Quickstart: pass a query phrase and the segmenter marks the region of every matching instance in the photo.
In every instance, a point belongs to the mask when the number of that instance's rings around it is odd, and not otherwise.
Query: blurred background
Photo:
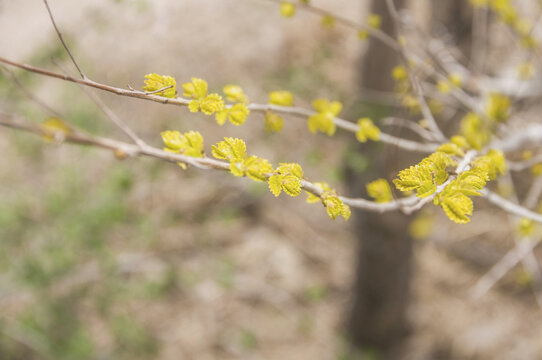
[[[329,220],[324,208],[286,197],[275,198],[263,183],[191,168],[184,172],[176,165],[145,158],[119,160],[107,151],[66,144],[51,144],[38,137],[1,128],[0,139],[0,359],[539,359],[542,353],[542,316],[531,290],[533,279],[520,268],[513,270],[496,287],[476,301],[469,296],[478,279],[513,246],[513,227],[502,214],[479,203],[471,225],[454,225],[434,207],[411,219],[395,214],[373,216],[357,212],[350,222]],[[145,73],[174,75],[179,85],[194,76],[208,80],[211,92],[231,83],[241,85],[253,102],[266,103],[268,91],[285,89],[294,93],[297,105],[309,108],[313,98],[322,97],[343,101],[345,119],[369,115],[376,119],[397,112],[387,99],[374,102],[375,91],[392,91],[389,70],[400,61],[371,41],[361,42],[354,31],[338,26],[330,30],[321,26],[319,18],[300,10],[293,20],[281,17],[276,3],[260,0],[49,0],[57,23],[88,78],[119,87],[141,88]],[[227,135],[245,139],[249,152],[277,162],[298,161],[310,180],[328,182],[340,192],[361,196],[363,183],[384,176],[391,180],[398,169],[418,159],[379,145],[359,148],[350,134],[339,133],[332,138],[308,133],[304,119],[285,118],[285,130],[277,135],[265,134],[262,115],[252,113],[244,126],[219,125],[211,118],[180,108],[95,92],[148,143],[161,148],[161,130],[198,130],[204,135],[207,149]],[[40,122],[48,116],[13,83],[11,75],[75,126],[93,134],[126,140],[77,85],[10,69],[0,73],[0,110]],[[0,56],[60,72],[55,62],[70,70],[71,64],[55,34],[42,1],[0,0]],[[426,31],[441,35],[446,28],[447,40],[461,48],[471,14],[467,1],[396,1],[411,10]],[[382,12],[384,27],[389,26],[380,1],[314,0],[314,4],[361,23],[370,12]],[[497,38],[495,54],[503,53]]]

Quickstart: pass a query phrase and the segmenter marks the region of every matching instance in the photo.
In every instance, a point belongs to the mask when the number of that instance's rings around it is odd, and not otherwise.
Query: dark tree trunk
[[[449,36],[449,44],[458,48],[462,53],[465,59],[470,58],[472,33],[472,20],[473,12],[468,0],[440,0],[438,1],[433,1],[431,11],[432,15],[431,24],[432,31],[435,36],[439,36],[443,30]]]
[[[358,254],[358,260],[351,308],[347,322],[347,329],[350,342],[358,350],[376,352],[384,359],[397,359],[401,344],[408,332],[406,317],[409,295],[410,266],[412,250],[412,241],[407,232],[408,218],[400,213],[379,214],[357,211],[355,215],[355,224],[360,240]],[[366,55],[363,60],[361,71],[361,83],[362,89],[385,91],[392,91],[394,86],[390,75],[392,68],[399,63],[399,55],[377,40],[371,39]],[[389,178],[386,167],[388,161],[385,149],[375,143],[362,145],[361,150],[363,154],[369,154],[371,166],[369,170],[362,174],[349,174],[349,182],[352,193],[358,195],[364,192],[363,185],[379,177]],[[393,33],[393,24],[383,0],[377,0],[373,2],[371,12],[378,14],[382,17],[382,29],[388,33]],[[404,6],[404,0],[394,0],[398,7]],[[367,111],[374,109],[374,105],[367,105]]]
[[[408,325],[406,314],[410,298],[410,287],[412,252],[412,240],[408,233],[409,217],[399,213],[375,214],[359,211],[355,212],[355,224],[360,240],[359,244],[356,277],[353,289],[352,303],[347,321],[347,331],[350,342],[354,348],[364,351],[375,351],[380,355],[379,359],[399,359],[401,346],[408,334]],[[467,59],[470,54],[472,14],[467,0],[431,0],[431,29],[435,36],[444,28],[449,36],[450,44],[458,47]],[[361,67],[361,89],[392,91],[394,85],[390,75],[392,68],[400,63],[399,55],[380,42],[372,39]],[[349,184],[352,195],[361,195],[364,191],[364,185],[378,177],[393,178],[395,174],[391,173],[385,168],[390,162],[388,150],[374,143],[361,145],[361,151],[370,156],[371,168],[363,174],[348,173]],[[382,16],[384,32],[393,33],[393,25],[384,0],[373,0],[371,11]],[[400,8],[406,5],[406,0],[395,0],[396,7]],[[369,114],[374,108],[375,104],[366,106]]]

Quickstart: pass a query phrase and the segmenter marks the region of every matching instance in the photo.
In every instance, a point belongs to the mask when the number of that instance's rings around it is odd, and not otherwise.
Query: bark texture
[[[408,218],[400,213],[375,214],[364,212],[355,212],[355,224],[359,239],[356,275],[350,312],[347,321],[347,329],[350,341],[354,348],[364,351],[376,351],[382,359],[398,359],[401,345],[407,334],[406,312],[409,300],[409,282],[411,270],[412,241],[408,234]],[[399,55],[378,41],[371,39],[361,65],[361,88],[382,91],[392,91],[394,85],[390,75],[392,68],[399,63]],[[379,177],[389,178],[386,166],[390,156],[377,144],[361,144],[361,151],[370,158],[370,169],[362,174],[350,174],[349,181],[352,193],[360,194],[364,192],[363,185]],[[374,0],[371,11],[382,16],[382,29],[388,33],[393,33],[393,23],[383,0]],[[395,4],[399,7],[404,6],[405,0],[396,0]]]

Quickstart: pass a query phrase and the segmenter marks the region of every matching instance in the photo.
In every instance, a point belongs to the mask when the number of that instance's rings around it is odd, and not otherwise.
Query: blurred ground
[[[322,208],[296,199],[274,198],[263,185],[213,172],[183,171],[173,165],[145,159],[119,161],[107,152],[68,145],[53,145],[31,136],[0,128],[0,359],[15,359],[345,359],[341,331],[353,275],[356,238],[342,220],[330,221]],[[142,0],[50,0],[56,20],[89,78],[119,86],[141,87],[144,74],[155,72],[172,75],[181,83],[196,75],[209,81],[212,90],[231,82],[241,85],[255,102],[265,102],[268,90],[289,89],[299,96],[298,104],[309,106],[311,99],[320,96],[342,100],[351,114],[356,107],[357,63],[364,47],[345,29],[323,30],[314,16],[303,14],[290,21],[280,18],[275,5],[259,0],[146,1]],[[414,335],[407,347],[408,359],[537,359],[542,352],[542,316],[527,287],[518,283],[514,273],[477,303],[469,299],[469,291],[478,278],[512,246],[509,227],[492,213],[480,211],[472,225],[459,228],[439,218],[431,241],[417,243],[413,307],[410,313]],[[303,121],[288,118],[283,135],[266,136],[261,116],[254,114],[244,127],[217,126],[213,119],[176,108],[100,93],[101,97],[149,143],[160,146],[159,132],[168,129],[202,131],[208,147],[226,135],[247,139],[249,151],[274,161],[300,161],[310,179],[323,180],[341,187],[341,161],[350,161],[362,172],[368,160],[353,152],[342,134],[333,139],[308,135]],[[0,55],[58,71],[50,60],[53,56],[69,68],[41,1],[0,0]],[[73,123],[91,132],[123,138],[75,85],[18,72],[22,82]],[[3,75],[0,79],[0,108],[41,122],[46,115],[26,101]],[[363,15],[362,2],[323,0],[314,2],[355,19]]]

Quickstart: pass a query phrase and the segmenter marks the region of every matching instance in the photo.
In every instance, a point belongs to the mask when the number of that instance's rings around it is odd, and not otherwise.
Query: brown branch
[[[43,0],[44,3],[46,7],[51,21],[57,35],[63,46],[71,59],[72,62],[78,71],[82,79],[86,79],[86,77],[77,63],[75,59],[72,55],[66,43],[63,38],[61,33],[57,26],[53,16],[47,0]]]
[[[187,156],[177,153],[168,152],[145,144],[141,146],[112,139],[88,135],[78,131],[62,134],[63,140],[71,143],[91,146],[111,150],[118,156],[145,156],[176,163],[181,162],[205,170],[213,169],[224,171],[230,171],[230,163],[205,157],[200,158]],[[365,199],[357,198],[339,197],[343,202],[352,207],[379,213],[396,210],[400,210],[407,206],[415,204],[419,199],[412,197],[397,200],[386,203],[378,203]],[[43,136],[50,136],[50,132],[44,131],[41,127],[20,118],[16,121],[14,116],[6,114],[0,113],[0,126],[3,126],[28,132]],[[320,197],[324,191],[307,180],[301,180],[302,189],[319,197]],[[267,178],[272,174],[266,174]]]
[[[20,90],[27,99],[41,109],[46,113],[51,116],[62,117],[60,113],[52,108],[36,96],[29,90],[28,90],[13,72],[2,65],[1,69],[12,81]]]
[[[145,143],[128,125],[107,106],[98,96],[81,84],[77,84],[81,89],[96,105],[116,126],[123,132],[136,144],[140,147],[144,147]],[[62,69],[61,65],[57,64],[58,67]]]
[[[89,79],[80,79],[24,64],[19,63],[0,57],[0,62],[9,65],[28,71],[42,75],[91,87],[119,95],[152,101],[164,104],[169,104],[179,106],[188,106],[190,100],[178,97],[174,98],[170,98],[154,95],[150,95],[142,91],[124,89],[111,86],[96,82]],[[380,140],[388,144],[402,148],[406,150],[424,153],[429,153],[434,152],[439,145],[436,143],[423,143],[395,137],[389,134],[381,133]],[[269,110],[305,118],[314,114],[316,112],[298,107],[279,106],[270,104],[249,104],[248,107],[251,111],[262,112]],[[333,121],[337,127],[352,133],[356,133],[359,129],[358,125],[350,121],[339,118],[335,118]]]

